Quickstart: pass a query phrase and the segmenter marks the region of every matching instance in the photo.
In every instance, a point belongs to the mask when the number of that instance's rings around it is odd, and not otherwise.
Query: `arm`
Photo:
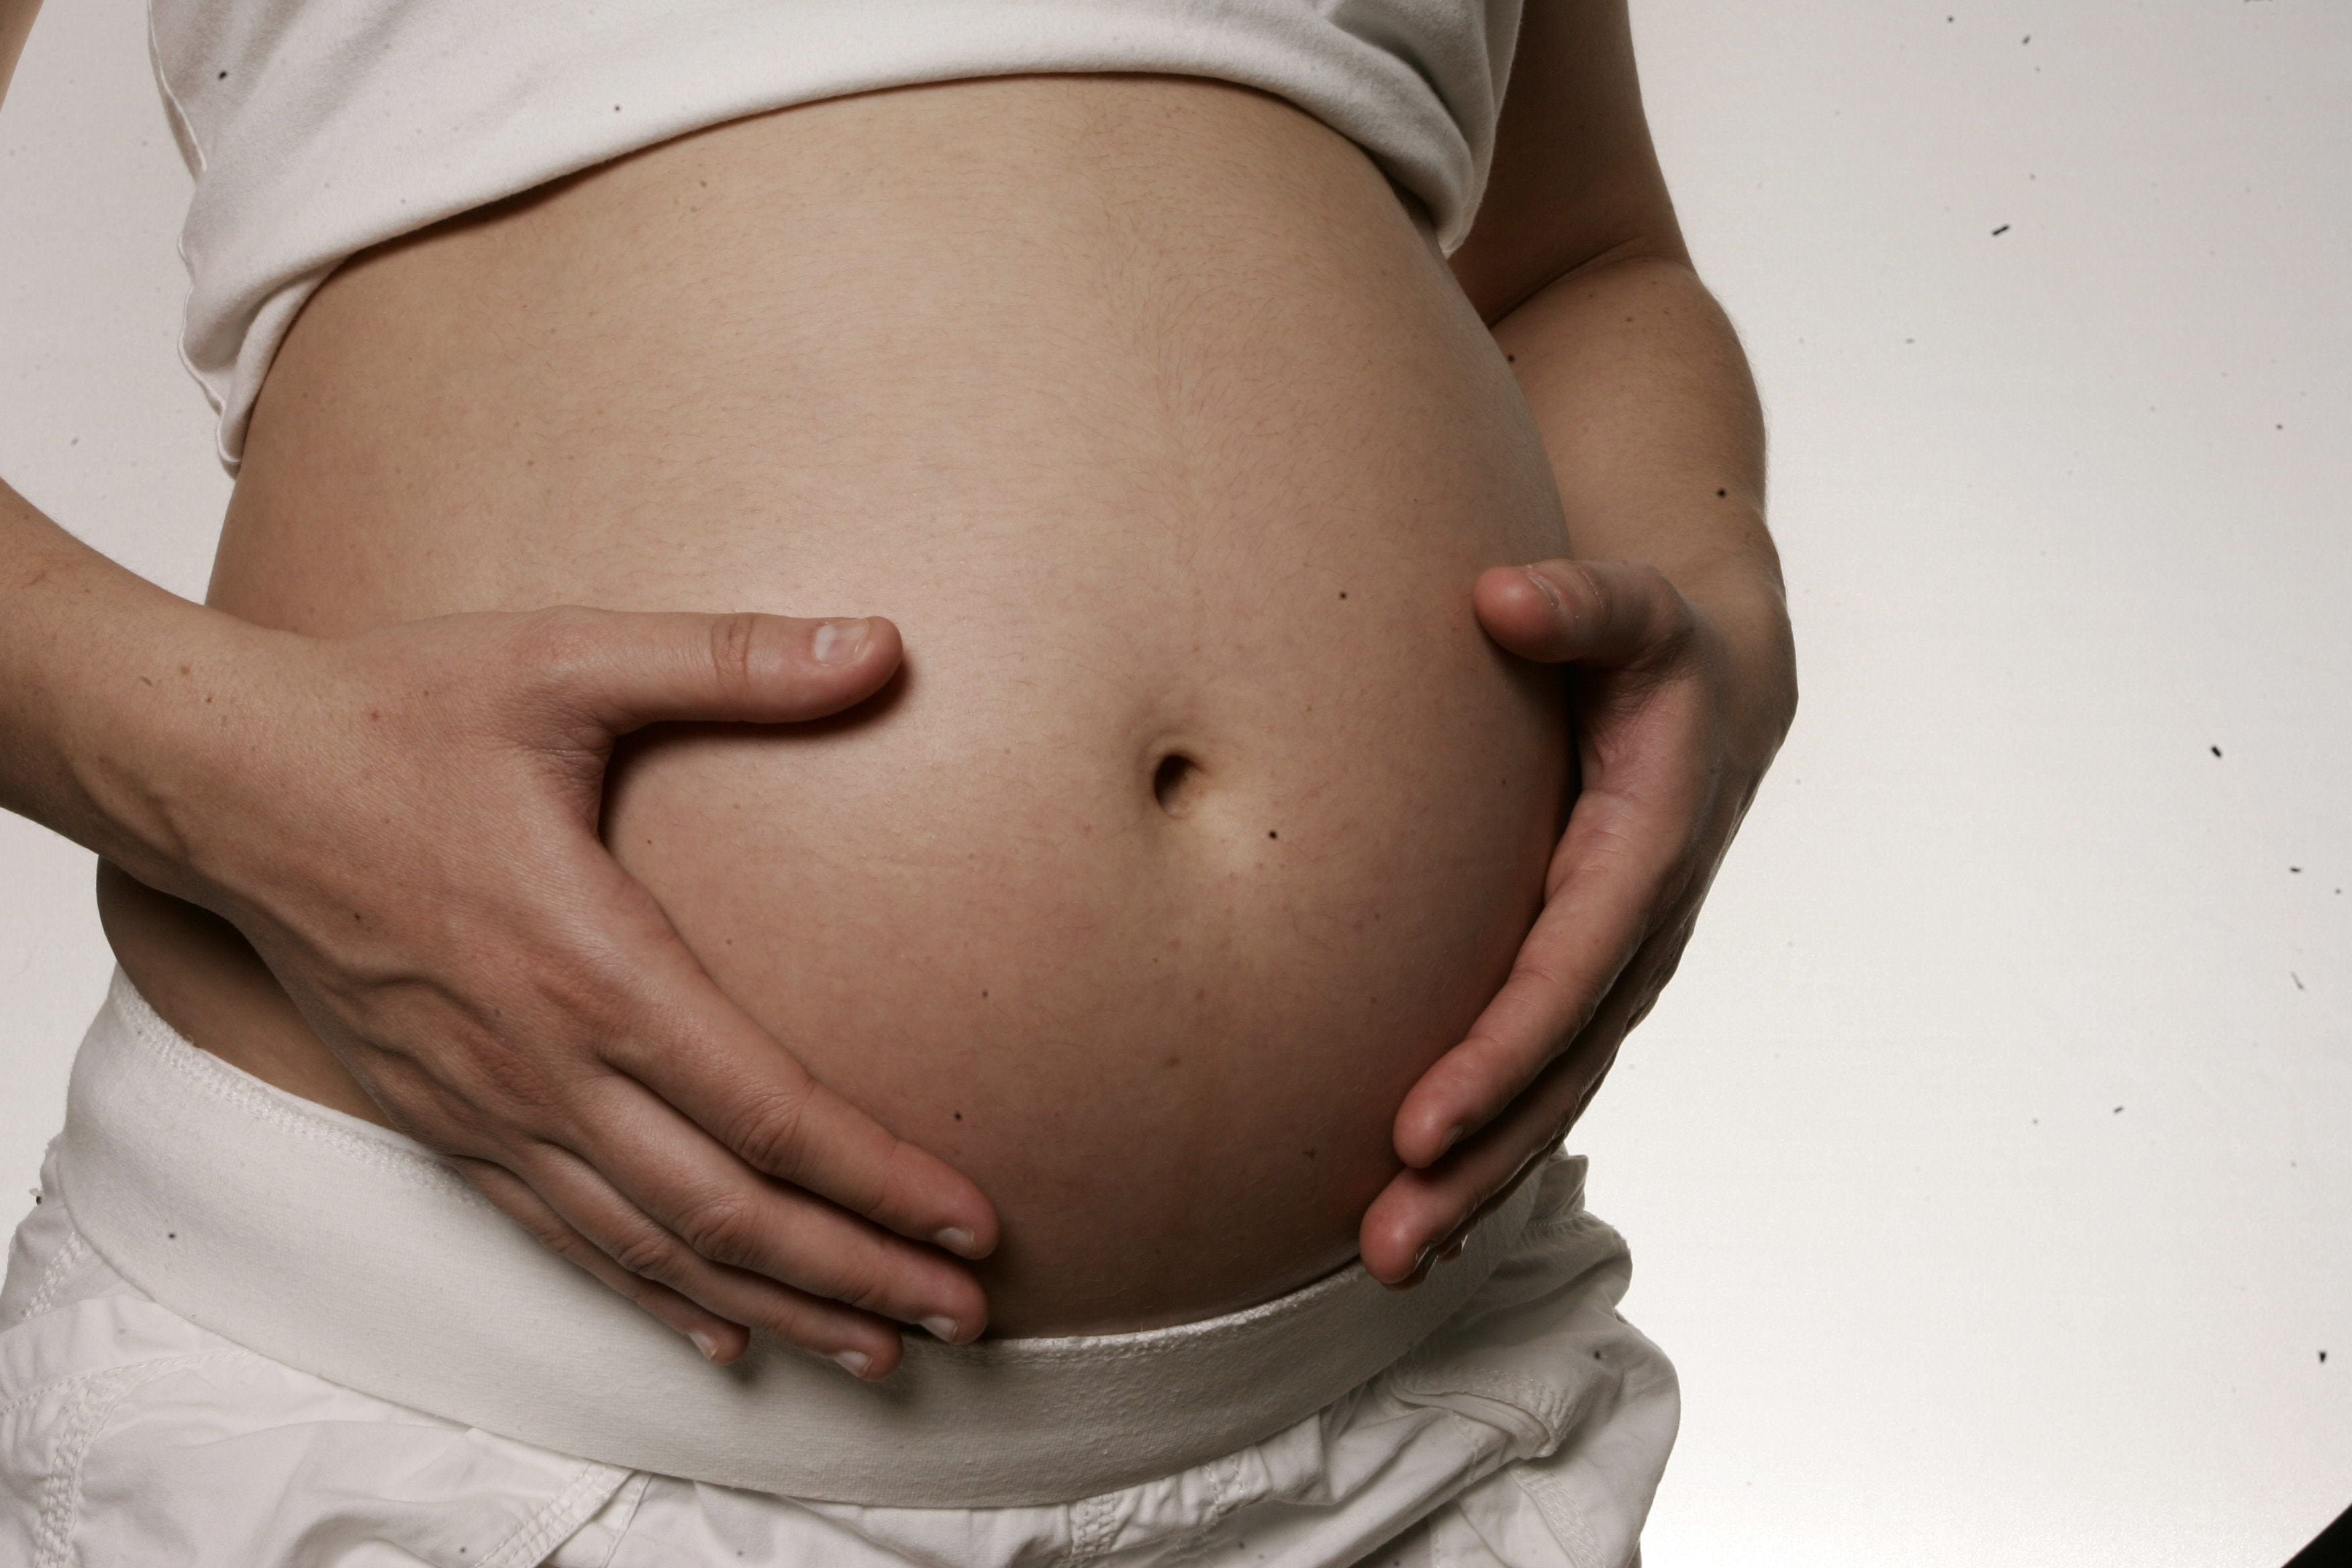
[[[1504,988],[1467,1034],[1410,1092],[1394,1123],[1402,1172],[1368,1211],[1360,1239],[1367,1268],[1391,1283],[1413,1280],[1561,1139],[1674,970],[1713,875],[1795,712],[1794,656],[1777,555],[1764,523],[1764,435],[1753,383],[1730,324],[1691,268],[1642,112],[1624,0],[1528,5],[1499,130],[1493,175],[1474,231],[1452,259],[1454,274],[1510,360],[1540,430],[1560,491],[1574,557],[1487,572],[1475,586],[1475,608],[1491,637],[1523,658],[1577,666],[1573,694],[1581,790],[1549,873],[1546,903]]]
[[[0,100],[4,100],[14,69],[39,8],[39,0],[0,0]]]
[[[971,1273],[929,1242],[977,1258],[994,1246],[994,1212],[971,1182],[832,1096],[725,997],[595,835],[604,768],[616,736],[666,720],[784,723],[842,710],[878,689],[898,666],[898,635],[887,621],[835,623],[764,616],[622,615],[576,609],[446,616],[334,640],[270,631],[163,592],[87,548],[0,484],[0,805],[45,824],[149,885],[210,910],[235,924],[396,1127],[432,1146],[535,1236],[724,1362],[740,1354],[752,1324],[878,1378],[902,1353],[896,1323],[938,1320],[961,1341],[982,1331],[987,1307]],[[34,17],[30,0],[0,0],[0,89]]]

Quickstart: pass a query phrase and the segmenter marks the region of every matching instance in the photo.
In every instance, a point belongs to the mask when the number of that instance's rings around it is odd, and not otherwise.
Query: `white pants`
[[[282,1172],[326,1149],[334,1162],[303,1167],[306,1189],[335,1185],[346,1232],[401,1212],[392,1179],[436,1205],[409,1216],[420,1235],[468,1224],[458,1197],[391,1158],[425,1157],[290,1097],[254,1099],[256,1082],[172,1037],[119,994],[86,1046],[68,1113],[0,1287],[0,1563],[14,1568],[698,1568],[1202,1564],[1618,1568],[1629,1563],[1675,1431],[1679,1398],[1671,1364],[1614,1310],[1631,1273],[1622,1239],[1581,1206],[1583,1160],[1556,1158],[1448,1269],[1473,1268],[1425,1300],[1459,1301],[1411,1345],[1302,1418],[1261,1419],[1266,1382],[1308,1386],[1408,1310],[1407,1301],[1337,1276],[1239,1315],[1131,1334],[991,1342],[932,1358],[927,1398],[896,1426],[858,1405],[822,1411],[819,1383],[692,1388],[706,1363],[667,1371],[667,1338],[613,1339],[609,1361],[588,1354],[608,1303],[560,1274],[532,1284],[498,1230],[405,1289],[415,1303],[477,1300],[500,1332],[553,1342],[532,1368],[578,1442],[525,1441],[508,1422],[452,1407],[496,1373],[471,1374],[446,1393],[425,1372],[454,1356],[483,1368],[499,1344],[420,1307],[414,1329],[388,1333],[355,1306],[404,1288],[367,1262],[387,1249],[349,1247],[325,1269],[297,1201],[236,1180],[228,1157]],[[625,1458],[634,1443],[738,1468],[772,1450],[818,1482],[761,1489]],[[303,1300],[341,1336],[305,1340],[230,1288]],[[1000,1496],[974,1504],[949,1462],[966,1457]],[[1207,1456],[1150,1470],[1129,1461],[1167,1451],[1171,1433]],[[834,1435],[874,1444],[856,1465],[827,1467]],[[676,1389],[659,1410],[639,1394],[585,1399],[595,1387]],[[1058,1416],[1059,1432],[1016,1419],[1024,1398]],[[1122,1483],[1079,1489],[1062,1478],[1123,1473]],[[508,1377],[500,1398],[523,1401],[530,1383]],[[272,1223],[299,1231],[266,1251]],[[101,1225],[72,1206],[100,1198]]]

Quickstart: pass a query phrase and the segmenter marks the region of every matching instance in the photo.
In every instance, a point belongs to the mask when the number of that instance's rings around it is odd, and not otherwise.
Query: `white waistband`
[[[1177,1471],[1263,1439],[1313,1414],[1398,1360],[1473,1296],[1517,1243],[1532,1215],[1579,1202],[1584,1162],[1564,1157],[1474,1229],[1462,1257],[1409,1292],[1387,1290],[1357,1264],[1255,1309],[1171,1328],[1117,1334],[990,1341],[956,1348],[910,1335],[902,1366],[880,1384],[861,1384],[761,1337],[733,1367],[712,1366],[679,1337],[538,1245],[416,1142],[266,1085],[178,1037],[120,972],[76,1058],[58,1156],[61,1195],[89,1241],[122,1277],[190,1321],[261,1353],[358,1390],[499,1434],[612,1464],[813,1500],[915,1507],[980,1507],[1070,1501]]]

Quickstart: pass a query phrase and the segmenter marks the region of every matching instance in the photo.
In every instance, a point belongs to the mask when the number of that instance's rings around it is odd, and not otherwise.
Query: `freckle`
[[[1171,1055],[1165,1059],[1163,1067],[1169,1068],[1174,1068],[1181,1066],[1181,1056]]]
[[[1516,363],[1516,355],[1507,354],[1507,363]]]
[[[1317,1154],[1317,1150],[1313,1147],[1309,1147],[1303,1152],[1305,1157],[1311,1160],[1315,1158]]]
[[[962,1111],[958,1110],[953,1112],[954,1121],[961,1121],[964,1120]]]
[[[152,687],[154,683],[151,678],[142,675],[138,678],[142,685]]]
[[[984,987],[981,994],[983,999],[987,999],[991,994]]]
[[[190,674],[191,670],[189,666],[184,665],[179,667],[179,674],[184,677]]]
[[[1269,830],[1268,836],[1269,839],[1275,839],[1278,837],[1278,834],[1274,830]]]
[[[1345,600],[1348,596],[1347,591],[1340,591],[1339,596],[1341,600]]]
[[[1727,497],[1727,489],[1719,488],[1717,494],[1719,499],[1723,499]]]

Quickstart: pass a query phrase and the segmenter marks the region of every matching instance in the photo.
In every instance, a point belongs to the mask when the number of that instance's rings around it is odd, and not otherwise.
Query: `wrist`
[[[1799,699],[1793,633],[1776,558],[1718,561],[1708,568],[1672,579],[1717,637],[1725,654],[1723,673],[1730,687],[1736,710],[1751,737],[1752,747],[1769,758],[1791,725]]]
[[[270,752],[259,731],[275,704],[264,699],[291,634],[271,632],[208,607],[173,600],[149,610],[135,637],[118,640],[85,694],[62,714],[58,729],[59,749],[87,816],[87,832],[73,835],[143,883],[208,907],[217,907],[220,891],[214,872],[222,829],[244,814],[238,800],[265,784],[258,765]]]

